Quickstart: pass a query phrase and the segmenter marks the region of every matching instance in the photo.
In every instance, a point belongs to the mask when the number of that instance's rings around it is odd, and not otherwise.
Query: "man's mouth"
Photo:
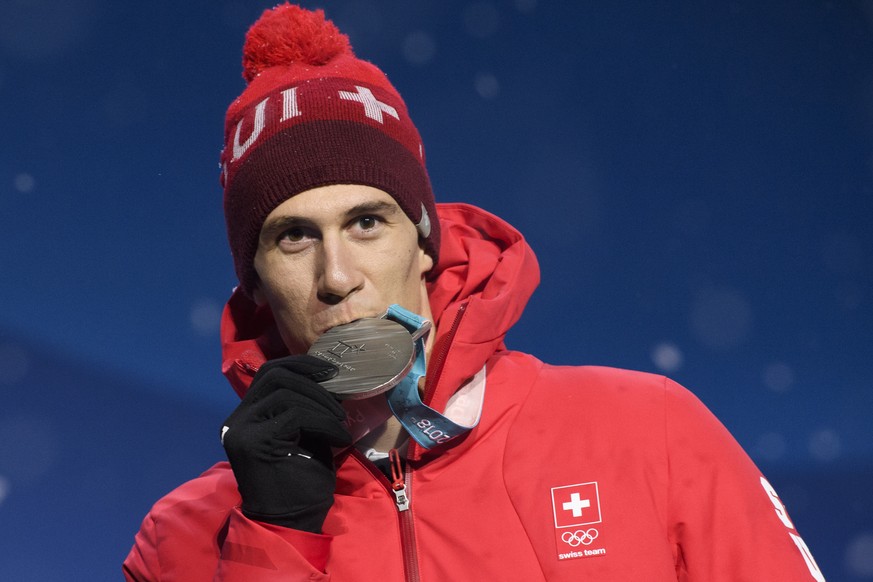
[[[370,318],[380,318],[384,316],[384,312],[379,312],[379,313],[351,318],[344,318],[326,327],[318,329],[318,335],[321,336],[322,335],[331,329],[357,321],[361,319]]]

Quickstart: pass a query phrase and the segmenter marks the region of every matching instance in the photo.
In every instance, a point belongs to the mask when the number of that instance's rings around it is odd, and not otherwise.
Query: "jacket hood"
[[[440,411],[453,392],[466,380],[478,372],[493,353],[504,348],[505,334],[519,318],[529,298],[539,282],[539,268],[533,252],[520,233],[506,222],[483,210],[467,204],[437,204],[437,211],[442,231],[439,263],[429,276],[428,293],[437,336],[428,369],[426,401]],[[226,304],[221,320],[222,370],[239,396],[245,394],[257,370],[267,360],[287,355],[268,307],[259,307],[237,287]]]

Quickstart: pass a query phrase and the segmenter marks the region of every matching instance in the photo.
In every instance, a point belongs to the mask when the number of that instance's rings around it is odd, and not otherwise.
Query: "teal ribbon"
[[[413,337],[415,344],[415,359],[411,370],[399,384],[386,393],[388,402],[392,412],[415,441],[425,449],[444,444],[470,431],[476,425],[466,426],[456,423],[422,402],[418,387],[419,381],[426,373],[425,344],[431,325],[429,321],[397,305],[392,305],[387,309],[386,317],[404,326]]]

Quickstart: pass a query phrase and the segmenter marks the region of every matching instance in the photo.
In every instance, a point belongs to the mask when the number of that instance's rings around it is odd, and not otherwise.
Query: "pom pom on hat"
[[[309,11],[298,6],[285,3],[263,13],[261,17],[248,31],[243,49],[243,77],[249,83],[262,71],[273,66],[286,66],[294,64],[321,66],[341,54],[353,54],[348,37],[340,32],[332,22],[326,19],[323,10]]]

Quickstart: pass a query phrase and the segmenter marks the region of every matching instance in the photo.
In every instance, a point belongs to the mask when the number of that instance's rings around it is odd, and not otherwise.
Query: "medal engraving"
[[[411,369],[415,355],[413,336],[399,323],[383,318],[365,318],[330,329],[317,340],[307,353],[336,365],[339,371],[336,376],[320,383],[330,392],[342,399],[357,399],[371,397],[389,390],[402,380]]]

